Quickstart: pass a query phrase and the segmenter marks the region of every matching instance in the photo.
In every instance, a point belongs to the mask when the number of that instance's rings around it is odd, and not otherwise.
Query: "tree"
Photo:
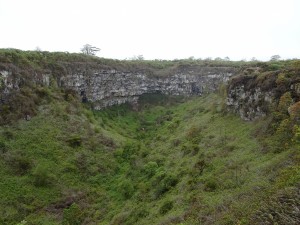
[[[270,61],[279,61],[281,57],[278,55],[273,55],[272,57],[271,55]]]
[[[142,55],[136,55],[138,56],[134,56],[130,59],[132,60],[136,60],[140,61],[144,60],[144,56]]]
[[[88,55],[92,55],[92,56],[96,55],[96,53],[100,51],[100,49],[96,47],[89,44],[85,44],[81,50],[82,53]]]
[[[142,55],[138,55],[137,58],[137,60],[144,60],[144,56]]]

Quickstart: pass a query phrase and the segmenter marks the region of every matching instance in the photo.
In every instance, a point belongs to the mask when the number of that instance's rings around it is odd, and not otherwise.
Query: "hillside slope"
[[[0,190],[1,224],[15,224],[23,220],[30,224],[205,224],[262,224],[266,221],[278,221],[282,225],[286,219],[296,224],[299,220],[299,214],[287,207],[299,207],[297,184],[299,180],[299,150],[293,146],[280,152],[274,152],[258,137],[268,121],[262,120],[255,123],[246,123],[234,115],[224,114],[224,100],[216,94],[190,99],[157,95],[146,95],[141,99],[138,111],[132,110],[130,106],[124,105],[97,112],[84,108],[75,96],[49,91],[48,101],[39,107],[36,116],[27,121],[22,120],[12,125],[1,127]],[[271,211],[276,207],[280,208],[279,217]]]

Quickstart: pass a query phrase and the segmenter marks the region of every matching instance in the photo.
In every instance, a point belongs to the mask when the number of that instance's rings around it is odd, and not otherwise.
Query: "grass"
[[[121,60],[109,59],[77,53],[59,52],[35,51],[23,51],[16,49],[0,49],[0,71],[9,69],[14,72],[15,65],[20,68],[18,75],[22,78],[26,78],[26,82],[29,82],[31,77],[30,74],[49,74],[50,70],[54,79],[63,75],[67,75],[68,71],[73,70],[74,68],[88,65],[92,69],[112,70],[138,72],[142,72],[148,76],[159,77],[168,76],[174,74],[175,71],[182,72],[189,70],[189,72],[195,71],[196,74],[208,67],[221,68],[224,70],[232,68],[240,69],[250,67],[248,71],[253,71],[253,68],[260,67],[265,71],[272,71],[285,68],[299,69],[299,60],[273,61],[266,62],[252,61],[231,61],[219,59],[187,59],[165,60],[155,59],[157,60]]]
[[[38,108],[37,116],[32,117],[30,121],[21,120],[11,125],[1,126],[0,131],[1,152],[0,163],[0,224],[16,224],[24,220],[29,224],[60,224],[63,220],[71,222],[72,214],[80,215],[77,220],[89,224],[231,224],[255,224],[255,217],[263,202],[267,202],[268,196],[272,196],[290,186],[299,184],[299,169],[298,165],[299,153],[292,148],[280,152],[264,151],[261,140],[268,137],[256,137],[257,130],[264,125],[264,121],[256,122],[245,122],[234,115],[224,112],[222,98],[215,93],[205,96],[192,98],[174,97],[169,98],[159,95],[146,95],[142,97],[137,111],[132,110],[130,105],[115,106],[98,112],[92,111],[77,103],[76,99],[68,101],[58,96]]]

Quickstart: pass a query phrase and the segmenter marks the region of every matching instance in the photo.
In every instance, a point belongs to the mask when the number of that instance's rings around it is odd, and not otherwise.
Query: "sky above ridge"
[[[196,58],[219,57],[223,58],[227,56],[233,60],[250,59],[254,57],[260,60],[269,60],[272,55],[279,55],[283,58],[300,58],[300,0],[146,0],[17,0],[0,0],[0,22],[1,26],[0,41],[0,48],[15,48],[25,50],[34,50],[38,47],[44,51],[58,51],[79,52],[84,44],[90,44],[102,49],[97,55],[101,57],[121,59],[129,58],[139,55],[143,55],[145,59],[179,59],[192,57]]]

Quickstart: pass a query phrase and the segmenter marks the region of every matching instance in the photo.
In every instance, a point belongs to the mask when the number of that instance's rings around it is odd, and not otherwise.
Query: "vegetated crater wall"
[[[147,93],[160,93],[168,95],[182,95],[186,96],[199,95],[214,91],[218,88],[220,84],[228,81],[228,79],[237,73],[237,68],[231,67],[214,67],[192,66],[186,66],[174,69],[171,73],[161,76],[154,73],[149,75],[149,71],[137,70],[126,71],[100,67],[95,64],[73,63],[64,63],[62,66],[62,73],[57,75],[53,74],[53,71],[49,70],[37,72],[38,71],[31,71],[31,76],[27,76],[25,81],[23,76],[19,76],[21,69],[12,67],[7,67],[7,69],[0,71],[3,93],[8,93],[13,89],[18,89],[31,79],[31,82],[37,85],[50,85],[52,79],[57,85],[65,89],[71,89],[75,91],[81,96],[83,101],[93,103],[94,109],[98,110],[105,107],[120,104],[127,102],[132,103],[136,103],[140,95]]]

